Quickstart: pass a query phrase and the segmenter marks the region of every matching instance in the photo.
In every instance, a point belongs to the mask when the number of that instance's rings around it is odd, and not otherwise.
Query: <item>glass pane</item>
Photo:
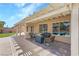
[[[68,35],[69,33],[70,26],[69,22],[61,22],[60,25],[60,35]]]
[[[40,33],[47,32],[47,27],[48,29],[47,24],[42,24],[39,26],[39,31],[42,32]]]
[[[58,35],[59,33],[59,23],[53,23],[53,34]]]

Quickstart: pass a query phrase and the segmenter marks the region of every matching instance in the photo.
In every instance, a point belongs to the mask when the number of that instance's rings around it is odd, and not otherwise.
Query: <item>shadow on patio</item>
[[[56,41],[49,43],[51,45],[48,46],[44,44],[41,44],[37,42],[34,40],[30,40],[30,37],[29,39],[25,39],[28,40],[34,44],[35,44],[42,47],[42,48],[46,49],[54,54],[58,55],[59,56],[70,56],[71,54],[71,47],[70,46],[72,45],[65,43],[54,40]]]
[[[44,49],[45,49],[52,53],[53,54],[54,54],[58,56],[70,56],[71,54],[71,45],[66,43],[60,42],[55,40],[54,42],[48,43],[51,45],[48,46],[44,44],[41,44],[30,38],[25,38],[24,40],[24,36],[20,36],[19,39],[26,41],[27,40],[33,44],[43,48]],[[13,36],[13,38],[14,38],[14,37]],[[26,42],[26,44],[27,44],[27,43]]]

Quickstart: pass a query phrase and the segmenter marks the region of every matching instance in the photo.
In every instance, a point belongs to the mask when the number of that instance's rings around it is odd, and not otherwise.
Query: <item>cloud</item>
[[[27,4],[25,3],[15,3],[17,4],[13,4],[18,7],[18,8],[23,7]]]
[[[25,7],[24,9],[23,7],[18,15],[21,17],[22,15],[24,17],[32,15],[36,10],[37,12],[37,7],[38,7],[42,4],[38,4],[34,3],[36,4],[30,4],[30,5]]]
[[[35,10],[35,7],[38,6],[38,4],[29,4],[27,2],[28,6],[25,6],[26,4],[25,3],[18,3],[18,4],[15,4],[15,6],[16,6],[20,8],[19,13],[16,13],[15,17],[19,17],[21,19],[26,17],[30,15],[32,15]],[[10,17],[10,19],[14,18],[13,16]],[[25,7],[24,6],[25,6]]]

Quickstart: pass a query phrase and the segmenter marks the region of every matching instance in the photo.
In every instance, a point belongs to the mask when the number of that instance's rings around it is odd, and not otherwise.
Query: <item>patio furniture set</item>
[[[49,45],[50,42],[54,42],[55,36],[52,36],[51,33],[45,32],[40,34],[29,33],[31,39],[36,41],[37,42],[41,44],[44,44]]]

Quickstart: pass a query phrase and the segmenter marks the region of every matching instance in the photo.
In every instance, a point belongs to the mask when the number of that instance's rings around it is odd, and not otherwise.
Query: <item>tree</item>
[[[4,26],[5,22],[4,21],[0,21],[0,33],[2,33]]]

